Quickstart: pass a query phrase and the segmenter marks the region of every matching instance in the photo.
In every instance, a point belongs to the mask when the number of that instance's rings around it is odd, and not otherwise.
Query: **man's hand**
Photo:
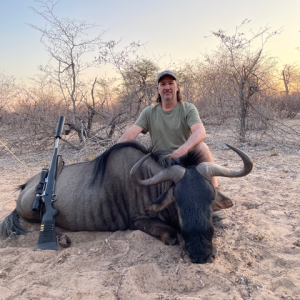
[[[186,143],[185,143],[175,151],[165,157],[172,158],[178,158],[188,153],[188,151],[192,149],[198,144],[206,139],[206,134],[205,129],[202,123],[197,123],[193,125],[190,127],[192,133]]]
[[[182,146],[176,150],[171,153],[171,154],[165,156],[168,158],[178,158],[188,153],[188,150],[184,145]]]

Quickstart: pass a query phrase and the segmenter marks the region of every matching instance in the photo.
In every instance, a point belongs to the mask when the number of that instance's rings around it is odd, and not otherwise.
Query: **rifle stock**
[[[37,249],[44,250],[58,250],[57,241],[54,217],[58,215],[58,211],[52,207],[52,202],[56,201],[56,195],[54,194],[56,171],[57,167],[58,147],[58,143],[61,136],[62,131],[65,119],[63,116],[61,116],[58,123],[56,133],[56,137],[55,148],[51,164],[47,179],[46,186],[45,190],[41,197],[45,208],[45,212],[42,219]]]

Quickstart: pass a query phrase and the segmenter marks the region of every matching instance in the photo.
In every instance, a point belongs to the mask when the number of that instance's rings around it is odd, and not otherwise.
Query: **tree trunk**
[[[287,75],[285,74],[285,70],[283,70],[282,73],[284,83],[286,95],[289,95],[289,91],[288,82]]]
[[[240,103],[241,107],[240,116],[240,140],[241,142],[245,142],[246,130],[246,125],[247,107],[244,92],[244,87],[243,84],[240,88]]]
[[[88,116],[87,132],[87,137],[90,138],[91,134],[92,127],[93,123],[93,119],[95,115],[95,111],[89,111]]]
[[[113,133],[114,135],[115,128],[115,124],[114,122],[111,126],[108,136],[108,138],[110,138],[111,140]]]

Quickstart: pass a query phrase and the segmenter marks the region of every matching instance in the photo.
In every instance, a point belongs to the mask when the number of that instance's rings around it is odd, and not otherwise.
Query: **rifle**
[[[58,197],[54,194],[56,171],[57,167],[58,149],[58,143],[61,136],[64,123],[65,119],[64,116],[60,116],[56,132],[56,137],[55,148],[51,164],[49,171],[49,173],[47,169],[42,169],[40,184],[36,188],[37,194],[33,206],[33,211],[38,211],[40,208],[40,203],[43,203],[46,211],[45,212],[42,219],[37,249],[44,250],[58,250],[57,241],[55,226],[55,222],[54,217],[58,215],[58,211],[52,207],[52,202],[56,201]]]

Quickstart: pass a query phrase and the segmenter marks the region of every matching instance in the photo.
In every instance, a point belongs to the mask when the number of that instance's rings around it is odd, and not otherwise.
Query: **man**
[[[172,158],[177,158],[187,154],[189,150],[195,149],[197,151],[202,153],[206,162],[215,162],[207,146],[204,142],[206,138],[206,132],[196,107],[190,103],[182,102],[182,97],[176,75],[172,72],[167,70],[158,74],[157,83],[157,89],[158,93],[157,104],[148,107],[144,109],[138,119],[131,128],[122,135],[117,143],[135,140],[140,133],[146,133],[149,131],[154,152],[161,150],[170,150],[174,152],[166,156]],[[216,177],[212,177],[211,182],[218,189],[218,182]]]

